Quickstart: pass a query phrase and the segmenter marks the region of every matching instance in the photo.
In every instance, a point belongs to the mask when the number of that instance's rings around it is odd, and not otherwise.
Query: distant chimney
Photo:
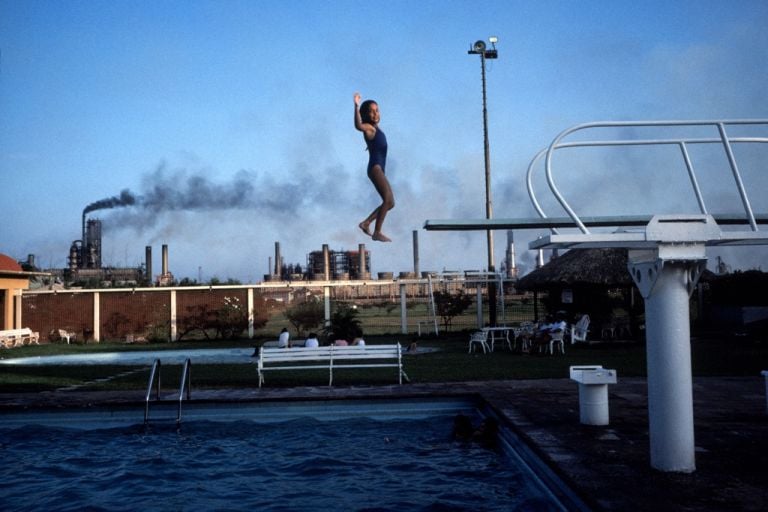
[[[329,248],[328,244],[322,244],[323,262],[323,266],[324,280],[330,280],[330,259]]]
[[[419,267],[419,256],[418,235],[418,231],[414,229],[413,234],[413,251],[414,273],[417,278],[418,278],[420,274]]]
[[[368,270],[366,267],[366,263],[365,244],[360,243],[359,246],[359,252],[358,256],[359,260],[359,272],[358,279],[366,279],[366,277]]]
[[[164,276],[169,273],[168,256],[168,245],[163,243],[162,248],[162,267],[161,265],[162,272],[161,272]]]
[[[149,285],[151,286],[153,282],[152,256],[152,246],[145,246],[145,260],[146,278]]]
[[[282,261],[280,251],[280,243],[276,241],[275,244],[275,258],[274,275],[280,277],[282,272]]]
[[[507,230],[507,246],[506,257],[507,277],[514,279],[518,278],[518,270],[516,266],[516,259],[514,241],[514,234],[512,230]]]

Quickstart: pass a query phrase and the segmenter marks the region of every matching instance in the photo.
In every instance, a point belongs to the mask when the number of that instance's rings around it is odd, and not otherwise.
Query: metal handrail
[[[145,397],[144,423],[148,423],[149,411],[149,405],[153,383],[156,382],[156,394],[155,399],[159,401],[160,395],[161,382],[159,368],[160,370],[161,363],[160,359],[155,359],[151,368],[147,390]],[[154,379],[157,374],[157,380]]]
[[[189,400],[191,396],[191,359],[187,358],[184,364],[181,381],[178,399],[178,406],[177,423],[181,424],[182,404],[184,393],[186,387],[186,399]]]
[[[538,201],[533,189],[532,176],[537,163],[544,157],[547,182],[552,193],[574,223],[585,234],[591,233],[560,192],[555,183],[552,171],[552,161],[554,152],[559,149],[581,147],[633,146],[644,145],[676,145],[680,148],[701,214],[708,213],[687,148],[691,144],[722,144],[746,214],[746,219],[749,223],[752,231],[758,231],[757,223],[732,150],[732,143],[768,143],[768,137],[729,137],[726,132],[726,126],[744,125],[768,125],[768,120],[759,120],[718,120],[696,121],[637,121],[615,122],[596,122],[577,125],[560,133],[548,147],[539,151],[528,166],[526,181],[529,197],[535,209],[541,218],[548,218]],[[693,126],[716,127],[720,137],[708,138],[674,137],[655,139],[636,139],[592,140],[572,142],[562,142],[565,138],[576,132],[597,128],[658,127],[690,127]],[[557,229],[551,228],[552,233],[557,233]]]

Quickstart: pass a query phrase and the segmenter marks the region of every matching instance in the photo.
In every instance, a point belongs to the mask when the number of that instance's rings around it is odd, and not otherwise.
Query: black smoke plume
[[[130,206],[136,204],[136,197],[127,189],[123,189],[119,195],[99,200],[88,205],[87,205],[83,211],[83,215],[96,210],[107,209],[113,209],[111,208]]]

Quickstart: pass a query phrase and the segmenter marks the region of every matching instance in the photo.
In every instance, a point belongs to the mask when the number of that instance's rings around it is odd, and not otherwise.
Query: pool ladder
[[[161,360],[156,358],[151,368],[147,390],[145,397],[144,424],[149,423],[149,413],[150,401],[154,384],[156,401],[160,400],[161,379],[160,376]],[[181,379],[178,397],[178,405],[176,423],[181,424],[182,409],[182,405],[185,395],[188,401],[191,395],[191,359],[187,358],[184,364]]]

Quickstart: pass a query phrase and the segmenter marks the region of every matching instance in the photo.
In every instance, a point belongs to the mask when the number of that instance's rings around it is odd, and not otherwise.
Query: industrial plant
[[[99,287],[120,286],[170,286],[178,284],[169,267],[169,250],[166,244],[162,245],[161,271],[157,274],[153,273],[151,246],[146,246],[144,263],[134,267],[116,267],[103,265],[102,222],[97,218],[88,218],[88,212],[130,203],[126,197],[111,198],[107,204],[104,200],[87,206],[82,213],[81,237],[70,244],[66,268],[45,269],[57,282],[69,286]],[[363,244],[359,244],[356,250],[333,250],[325,243],[320,250],[308,252],[304,267],[299,264],[284,264],[279,242],[275,242],[274,259],[270,257],[269,272],[263,276],[263,281],[299,281],[303,280],[324,281],[368,280],[375,278],[382,280],[390,280],[394,278],[393,272],[378,272],[374,278],[371,271],[371,253]],[[519,276],[515,259],[514,236],[512,231],[508,231],[505,257],[501,266],[501,272],[506,278],[515,279]],[[420,278],[419,263],[418,234],[415,230],[413,236],[414,267],[412,272],[400,272],[399,278]],[[29,255],[26,265],[34,267],[34,255]]]

